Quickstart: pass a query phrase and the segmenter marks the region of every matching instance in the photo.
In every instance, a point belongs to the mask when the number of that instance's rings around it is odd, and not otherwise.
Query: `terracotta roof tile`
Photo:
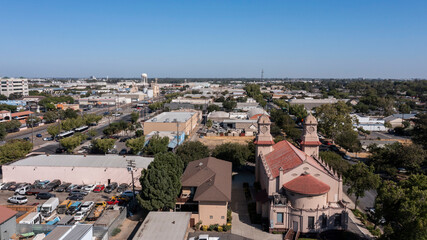
[[[330,190],[330,186],[326,184],[314,177],[309,174],[303,174],[298,177],[297,177],[290,181],[284,184],[283,187],[288,190],[297,193],[307,195],[320,195],[326,193]]]
[[[4,223],[6,221],[17,214],[17,212],[13,210],[3,206],[0,206],[0,224]]]
[[[265,158],[268,166],[274,178],[279,176],[279,169],[282,168],[286,172],[300,165],[305,161],[316,167],[323,172],[328,173],[317,161],[287,141],[285,140],[277,143],[273,146],[273,151],[266,155]]]

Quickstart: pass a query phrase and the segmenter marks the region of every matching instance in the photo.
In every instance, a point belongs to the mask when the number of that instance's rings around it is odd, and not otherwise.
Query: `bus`
[[[85,126],[80,127],[75,129],[74,131],[77,132],[82,132],[88,130],[89,127],[85,125]]]
[[[57,135],[57,138],[60,139],[72,136],[74,133],[74,131],[66,131],[68,132],[64,132]]]

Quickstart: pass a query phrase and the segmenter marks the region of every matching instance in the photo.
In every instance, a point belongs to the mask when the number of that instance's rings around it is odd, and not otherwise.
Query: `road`
[[[358,207],[359,205],[360,209],[365,210],[368,208],[374,207],[375,199],[377,195],[377,194],[376,190],[370,190],[365,192],[365,196],[363,198],[359,198],[359,202]],[[356,199],[354,195],[350,195],[352,196],[349,196],[352,201],[355,202]],[[347,192],[348,186],[345,186],[344,184],[343,189],[346,193]],[[349,206],[352,208],[354,208],[354,206]]]

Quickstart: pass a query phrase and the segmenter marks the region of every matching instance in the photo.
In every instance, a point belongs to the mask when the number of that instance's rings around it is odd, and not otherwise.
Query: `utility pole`
[[[30,114],[29,117],[31,122],[32,136],[32,140],[31,140],[34,147],[34,128],[33,130],[34,119],[32,118],[32,114]]]
[[[127,160],[126,160],[128,164],[127,167],[128,171],[131,173],[132,181],[133,196],[133,200],[135,203],[135,187],[134,183],[133,170],[135,167],[135,160],[129,160],[131,159]]]

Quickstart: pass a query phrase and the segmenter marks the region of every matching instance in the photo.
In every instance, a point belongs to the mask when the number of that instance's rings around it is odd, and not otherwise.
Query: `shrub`
[[[114,229],[113,230],[111,236],[115,236],[121,232],[121,229],[120,228],[116,228]]]
[[[218,232],[223,232],[223,227],[222,226],[218,226],[218,229],[217,227]]]
[[[224,231],[227,231],[231,230],[231,225],[232,227],[231,223],[226,223],[228,224],[224,224],[222,227]]]
[[[202,228],[203,231],[207,231],[208,230],[208,226],[207,225],[203,225]]]
[[[209,225],[209,226],[208,230],[211,231],[213,231],[217,229],[218,225],[219,224],[212,224],[214,225]]]
[[[232,213],[231,209],[228,209],[227,212],[227,223],[231,223],[232,221]]]
[[[199,230],[202,223],[202,221],[200,221],[195,224],[195,229],[198,230]]]

